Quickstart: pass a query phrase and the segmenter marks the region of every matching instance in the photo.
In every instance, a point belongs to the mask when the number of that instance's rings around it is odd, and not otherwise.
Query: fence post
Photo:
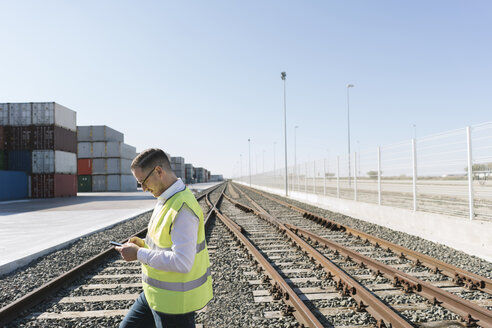
[[[467,146],[467,150],[468,160],[467,158],[468,166],[468,179],[469,207],[469,216],[470,220],[474,220],[474,210],[473,187],[473,173],[472,148],[471,131],[470,126],[466,127]]]
[[[377,147],[378,166],[378,204],[381,205],[381,158],[380,147]]]
[[[323,172],[324,174],[324,186],[323,190],[324,192],[324,196],[326,196],[326,159],[323,160],[324,168]]]
[[[340,198],[340,187],[339,170],[339,156],[337,156],[337,198]]]
[[[417,212],[417,190],[416,186],[417,180],[417,162],[416,143],[416,138],[412,139],[412,154],[413,164],[412,162],[413,170],[413,210]]]
[[[315,161],[313,161],[313,175],[314,173],[313,184],[314,194],[316,194],[316,170]]]
[[[304,192],[307,193],[307,182],[308,168],[307,161],[305,164],[305,185]]]
[[[355,152],[354,155],[354,200],[357,201],[357,163],[358,165],[357,158],[357,152]]]

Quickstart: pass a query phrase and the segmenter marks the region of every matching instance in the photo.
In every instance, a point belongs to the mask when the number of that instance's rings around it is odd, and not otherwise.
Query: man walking
[[[121,323],[119,328],[142,327],[195,327],[195,312],[205,306],[213,297],[209,258],[205,240],[205,233],[203,213],[193,194],[173,172],[167,156],[162,150],[153,148],[144,151],[135,158],[131,165],[132,172],[144,191],[150,191],[158,200],[148,226],[148,231],[145,240],[133,237],[121,247],[115,247],[126,261],[139,260],[142,264],[143,291]]]

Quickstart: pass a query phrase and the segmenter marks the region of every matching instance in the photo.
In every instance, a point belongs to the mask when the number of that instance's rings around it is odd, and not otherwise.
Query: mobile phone
[[[120,246],[120,248],[123,244],[117,242],[111,241],[110,240],[110,244],[114,246]]]

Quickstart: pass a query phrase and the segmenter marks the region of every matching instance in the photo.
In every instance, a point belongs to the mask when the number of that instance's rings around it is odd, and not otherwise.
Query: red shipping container
[[[7,131],[8,131],[6,127],[2,126],[0,126],[0,150],[2,150],[7,149],[6,145],[7,139],[7,134],[6,136]]]
[[[88,159],[78,159],[77,172],[78,175],[92,175],[92,159],[86,158]]]
[[[77,153],[77,136],[75,131],[71,131],[57,126],[51,125],[45,126],[32,126],[31,141],[32,139],[32,150],[58,150],[70,152]]]
[[[7,138],[7,150],[32,150],[32,130],[30,126],[12,126],[7,128],[8,131],[6,132]]]
[[[77,176],[68,174],[33,174],[31,177],[31,198],[43,198],[64,197],[77,196]]]

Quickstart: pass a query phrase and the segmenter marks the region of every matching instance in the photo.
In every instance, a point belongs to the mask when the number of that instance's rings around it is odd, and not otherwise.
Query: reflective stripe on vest
[[[195,280],[190,281],[182,283],[180,282],[170,282],[160,281],[149,277],[144,274],[142,276],[142,280],[146,283],[151,286],[170,291],[184,292],[192,290],[199,287],[207,282],[208,277],[211,275],[210,267],[209,269],[208,267],[206,273],[201,277]]]

